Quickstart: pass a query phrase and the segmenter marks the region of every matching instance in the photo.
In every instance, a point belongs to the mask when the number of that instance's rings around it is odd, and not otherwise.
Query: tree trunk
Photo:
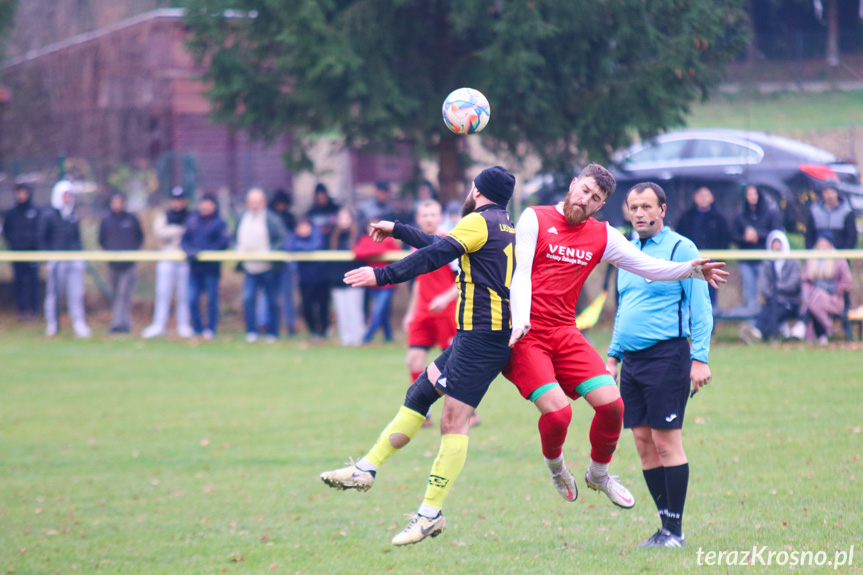
[[[828,66],[835,67],[840,65],[838,41],[839,37],[838,7],[837,4],[838,0],[827,0],[826,12],[827,22],[827,51],[826,58]]]
[[[452,200],[461,200],[465,194],[464,185],[464,176],[459,157],[460,146],[463,136],[449,135],[443,135],[440,140],[438,148],[440,200],[443,205]]]

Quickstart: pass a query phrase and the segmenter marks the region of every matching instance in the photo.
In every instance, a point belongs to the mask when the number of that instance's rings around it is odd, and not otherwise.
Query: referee
[[[681,547],[685,545],[682,520],[689,476],[689,467],[682,443],[682,427],[691,384],[694,393],[711,380],[708,358],[713,319],[707,284],[689,279],[673,282],[652,282],[622,269],[618,276],[619,299],[613,334],[608,354],[608,369],[616,379],[621,359],[620,390],[624,405],[624,427],[632,430],[647,486],[656,504],[662,523],[661,527],[642,547]],[[653,183],[639,183],[628,192],[626,202],[632,224],[639,237],[632,243],[651,256],[672,261],[686,261],[701,257],[691,241],[665,227],[666,196],[661,187]]]

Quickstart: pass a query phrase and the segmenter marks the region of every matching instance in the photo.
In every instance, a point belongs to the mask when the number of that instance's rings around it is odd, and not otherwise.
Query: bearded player
[[[625,509],[635,506],[634,496],[607,471],[622,429],[624,406],[618,389],[601,356],[585,339],[575,324],[575,307],[580,291],[591,271],[601,262],[608,262],[652,281],[670,281],[693,278],[709,281],[714,287],[725,282],[724,262],[709,263],[707,258],[678,263],[661,260],[643,254],[616,229],[592,218],[614,191],[616,184],[612,175],[602,166],[590,164],[572,181],[566,199],[555,206],[537,206],[525,210],[516,227],[517,265],[511,288],[512,326],[512,355],[502,374],[516,385],[523,397],[533,402],[541,413],[538,424],[543,454],[556,489],[567,501],[574,501],[578,494],[574,478],[566,466],[562,451],[572,415],[569,399],[585,398],[595,412],[589,434],[591,448],[590,463],[584,479],[588,487],[605,493],[614,504]]]

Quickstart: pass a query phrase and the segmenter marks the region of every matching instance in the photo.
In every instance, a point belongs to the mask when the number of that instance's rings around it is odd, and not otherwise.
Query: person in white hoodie
[[[761,339],[768,341],[780,334],[787,339],[793,335],[802,338],[802,334],[796,333],[792,334],[786,323],[787,320],[797,319],[801,302],[802,270],[801,263],[794,259],[776,259],[762,261],[757,278],[758,294],[764,302],[754,324],[749,323],[742,325],[739,335],[747,345]],[[780,230],[773,230],[767,235],[766,244],[769,250],[790,253],[790,246],[786,234]]]
[[[169,318],[172,299],[174,300],[177,335],[183,338],[190,338],[194,332],[191,324],[188,294],[189,276],[189,263],[184,259],[180,261],[170,260],[162,260],[157,263],[156,274],[156,289],[153,322],[142,331],[142,338],[152,338],[164,336]],[[153,224],[153,232],[159,243],[161,251],[170,252],[182,252],[180,244],[189,214],[188,209],[188,200],[182,187],[178,186],[171,189],[169,209],[158,215]]]
[[[84,302],[84,282],[85,262],[78,260],[73,261],[51,261],[47,262],[45,307],[46,327],[46,335],[55,336],[59,331],[58,304],[61,294],[65,292],[66,301],[74,332],[77,337],[86,338],[91,336],[92,332],[86,321]],[[60,181],[53,187],[51,202],[52,209],[45,210],[39,222],[38,241],[40,250],[61,251],[82,251],[79,216],[75,210],[75,198],[72,184],[65,179]]]

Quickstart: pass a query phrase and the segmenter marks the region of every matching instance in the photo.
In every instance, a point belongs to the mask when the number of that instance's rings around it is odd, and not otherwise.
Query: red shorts
[[[451,344],[456,332],[455,314],[444,312],[440,314],[416,317],[410,322],[408,334],[408,346],[428,349],[437,344],[442,350],[447,348]]]
[[[575,325],[547,329],[533,329],[514,347],[508,363],[502,373],[509,380],[514,383],[523,397],[529,400],[532,393],[547,384],[558,383],[566,395],[575,400],[581,396],[576,389],[579,385],[599,376],[606,376],[611,380],[605,363],[594,347],[587,342]]]

